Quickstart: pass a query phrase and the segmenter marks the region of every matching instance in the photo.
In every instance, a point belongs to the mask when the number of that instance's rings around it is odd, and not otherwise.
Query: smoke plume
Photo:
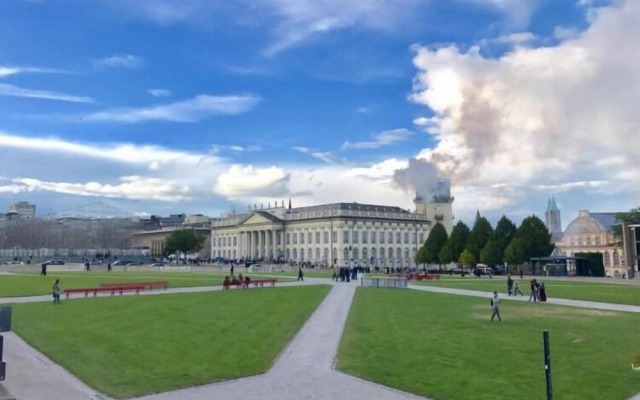
[[[396,185],[406,192],[415,192],[415,196],[420,199],[430,201],[436,198],[446,198],[450,197],[450,183],[448,179],[439,172],[435,165],[422,159],[410,158],[408,167],[403,169],[399,169],[394,172],[393,181]]]

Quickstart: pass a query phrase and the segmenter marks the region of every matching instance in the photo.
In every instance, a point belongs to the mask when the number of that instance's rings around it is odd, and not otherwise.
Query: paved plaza
[[[247,400],[251,399],[274,400],[290,399],[331,400],[345,398],[358,400],[373,399],[404,400],[424,398],[367,381],[336,371],[334,365],[338,347],[358,282],[338,283],[319,278],[305,278],[305,282],[290,282],[279,284],[279,286],[291,286],[329,284],[334,285],[329,293],[266,374],[140,397],[136,400],[198,400],[221,399]],[[8,365],[8,375],[4,385],[20,400],[108,400],[107,396],[97,393],[64,369],[30,346],[12,332],[5,335],[5,360]],[[575,307],[628,312],[640,312],[640,307],[560,299],[549,299],[548,303]],[[486,292],[419,285],[409,285],[410,289],[423,291],[489,298],[492,293]],[[144,292],[140,295],[172,294],[202,292],[221,290],[221,287],[190,287]],[[0,304],[50,301],[50,296],[34,296],[19,298],[0,298]],[[527,297],[504,297],[503,300],[526,301]],[[639,395],[628,400],[640,400]],[[71,301],[83,301],[79,297]]]

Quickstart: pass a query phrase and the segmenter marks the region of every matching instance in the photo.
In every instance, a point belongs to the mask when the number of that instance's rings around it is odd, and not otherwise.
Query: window
[[[362,234],[362,242],[363,244],[368,243],[368,241],[369,231],[363,231]]]
[[[313,243],[313,233],[311,232],[310,231],[307,235],[307,239],[309,244]]]
[[[371,234],[371,243],[374,244],[376,243],[376,237],[377,233],[376,231],[372,231]]]
[[[298,249],[293,249],[293,259],[296,260],[298,259],[297,250]]]
[[[315,234],[315,242],[316,244],[320,244],[321,242],[320,237],[321,239],[321,234],[318,230]]]
[[[409,258],[409,248],[405,248],[404,251],[404,256],[405,260],[408,260]]]
[[[226,246],[227,244],[227,239],[225,236],[223,239],[223,246]]]
[[[372,248],[371,251],[371,257],[373,261],[374,259],[374,262],[377,256],[376,249],[377,248]]]
[[[400,232],[396,232],[396,244],[401,244],[402,242],[402,236]]]
[[[304,244],[305,242],[305,237],[304,232],[300,232],[299,237],[300,235],[300,244]]]
[[[337,250],[338,249],[334,248],[332,250],[332,258],[335,259],[331,261],[333,262],[337,262]]]
[[[391,232],[388,232],[388,242],[389,244],[393,244],[393,232],[389,231]]]
[[[358,232],[357,230],[353,232],[353,243],[359,243],[359,230]]]
[[[363,248],[362,251],[362,259],[366,262],[370,261],[369,260],[368,257],[368,253],[367,248]]]
[[[602,244],[601,241],[601,237],[599,236],[598,235],[595,239],[595,241],[596,245],[600,245]]]
[[[349,251],[348,247],[345,247],[343,253],[344,260],[349,260]]]
[[[380,240],[380,244],[385,244],[385,232],[383,231],[381,231],[379,236]]]
[[[305,252],[303,247],[301,250],[300,248],[300,260],[303,261],[304,261],[305,257]]]
[[[329,250],[330,249],[326,248],[324,250],[324,255],[323,257],[324,261],[327,261],[329,257]]]
[[[610,266],[611,259],[609,252],[605,252],[604,255],[604,265],[606,266]]]
[[[421,244],[425,243],[424,242],[424,233],[422,232],[421,231],[418,235],[418,240],[419,238],[418,242]]]
[[[399,247],[397,248],[396,249],[396,259],[401,259],[402,257],[402,252],[400,247]]]
[[[332,231],[331,234],[332,239],[332,243],[337,243],[337,231]]]
[[[328,231],[324,231],[323,234],[323,240],[324,244],[328,244],[329,242],[329,233]]]
[[[293,244],[297,244],[298,242],[298,237],[297,233],[294,233],[292,234],[293,238]]]
[[[290,254],[290,249],[286,249],[286,259],[289,260],[290,258],[291,252]]]
[[[233,246],[236,246],[237,244],[237,238],[235,235],[233,238]]]
[[[409,232],[404,232],[404,243],[407,244],[409,243]]]
[[[614,266],[618,266],[620,264],[620,260],[619,255],[616,249],[613,253],[613,264]]]

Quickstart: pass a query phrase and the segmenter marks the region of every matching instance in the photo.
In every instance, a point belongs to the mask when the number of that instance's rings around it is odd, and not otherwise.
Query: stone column
[[[253,247],[254,243],[253,236],[253,231],[248,231],[247,234],[247,257],[251,259],[253,258]]]
[[[258,258],[263,257],[264,255],[264,242],[263,233],[265,233],[261,230],[260,230],[257,232],[258,236]]]
[[[271,232],[272,236],[272,250],[271,248],[272,254],[272,258],[274,261],[277,257],[277,229],[273,228]]]

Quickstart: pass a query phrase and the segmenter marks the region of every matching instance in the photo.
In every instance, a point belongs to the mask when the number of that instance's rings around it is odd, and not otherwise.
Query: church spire
[[[478,222],[481,217],[481,216],[478,208],[477,211],[474,222],[474,224]]]

